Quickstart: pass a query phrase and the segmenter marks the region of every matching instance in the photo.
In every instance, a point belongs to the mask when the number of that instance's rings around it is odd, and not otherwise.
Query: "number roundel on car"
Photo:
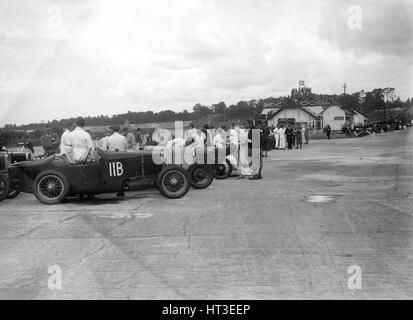
[[[112,177],[122,176],[124,172],[123,166],[121,162],[110,162],[108,163],[109,169],[109,176]]]

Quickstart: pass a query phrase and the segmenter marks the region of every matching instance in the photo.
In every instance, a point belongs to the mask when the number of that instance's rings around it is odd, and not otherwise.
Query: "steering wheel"
[[[83,163],[84,164],[86,164],[87,160],[90,158],[90,154],[93,148],[94,147],[90,148],[86,157]]]

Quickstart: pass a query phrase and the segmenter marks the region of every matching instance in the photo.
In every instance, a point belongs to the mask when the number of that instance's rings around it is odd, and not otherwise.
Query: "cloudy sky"
[[[347,83],[349,92],[391,86],[404,99],[413,95],[413,67],[412,42],[413,0],[318,1],[298,0],[289,1],[267,0],[38,0],[1,0],[0,5],[0,125],[7,123],[26,123],[80,115],[114,114],[130,110],[137,111],[172,109],[177,110],[190,109],[198,102],[207,105],[223,101],[229,104],[244,100],[289,94],[301,78],[318,93],[340,93],[343,82]]]

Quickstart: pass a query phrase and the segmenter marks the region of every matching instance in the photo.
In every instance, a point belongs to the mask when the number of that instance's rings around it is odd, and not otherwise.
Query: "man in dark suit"
[[[294,142],[295,138],[295,131],[292,125],[293,124],[289,124],[285,132],[286,134],[288,149],[292,150]]]
[[[51,125],[46,125],[45,128],[45,133],[41,136],[40,141],[41,139],[41,144],[44,150],[44,156],[47,157],[54,155],[59,153],[60,140],[57,134],[58,133],[52,132]]]
[[[331,135],[331,131],[332,131],[330,126],[327,124],[324,128],[324,132],[325,132],[328,139],[329,140]]]

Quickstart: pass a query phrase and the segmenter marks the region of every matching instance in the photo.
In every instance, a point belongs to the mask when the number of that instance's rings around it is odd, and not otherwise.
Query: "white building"
[[[268,125],[272,125],[292,123],[304,123],[308,124],[310,128],[315,129],[322,129],[322,120],[318,113],[324,109],[316,108],[317,109],[302,106],[297,104],[287,105],[283,105],[280,103],[273,106],[264,108],[262,115],[263,114],[267,116]]]
[[[331,126],[332,131],[340,131],[345,124],[351,122],[351,119],[350,119],[353,114],[349,111],[337,105],[333,105],[328,107],[321,113],[321,115],[323,119],[323,125],[326,126],[327,124]]]
[[[364,124],[367,120],[365,116],[359,112],[346,109],[339,105],[334,105],[323,102],[313,102],[301,102],[300,104],[284,105],[278,104],[270,107],[264,108],[263,112],[267,117],[268,125],[273,125],[291,123],[306,123],[311,129],[320,130],[328,124],[333,131],[341,131],[343,126],[347,124],[351,126],[356,125]]]
[[[354,115],[353,114],[353,119],[354,125],[364,125],[367,121],[367,117],[363,114],[355,110],[352,111]]]

